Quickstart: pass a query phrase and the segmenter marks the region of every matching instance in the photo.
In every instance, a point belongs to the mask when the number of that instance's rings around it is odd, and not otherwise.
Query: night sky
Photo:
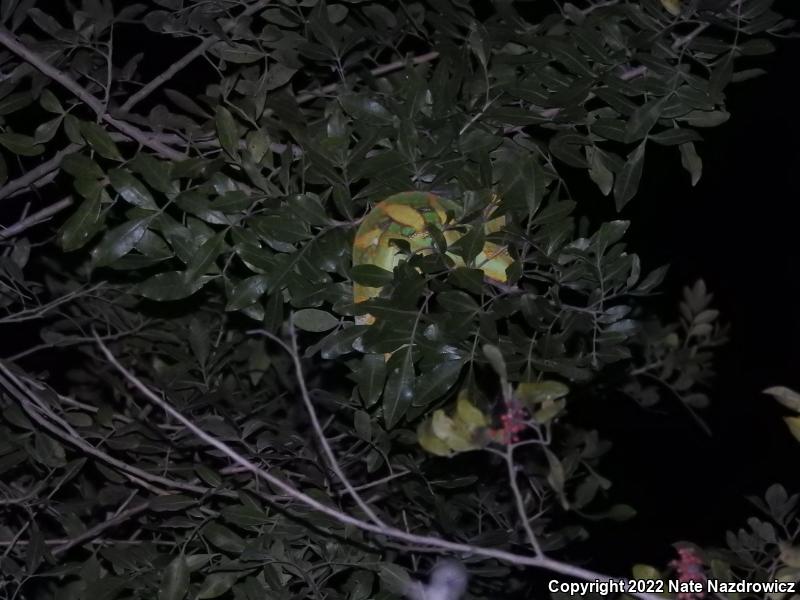
[[[671,263],[660,310],[671,321],[681,289],[701,276],[715,295],[715,307],[722,311],[721,319],[731,324],[731,341],[716,360],[718,377],[709,393],[713,405],[701,413],[713,431],[711,438],[702,432],[676,400],[666,395],[654,412],[646,412],[627,399],[578,409],[581,420],[596,427],[615,444],[600,471],[614,481],[611,498],[631,504],[640,512],[635,521],[608,524],[592,530],[594,539],[583,548],[593,565],[622,575],[637,561],[663,568],[674,555],[671,544],[684,539],[703,545],[724,545],[725,530],[736,530],[758,512],[745,496],[762,496],[771,483],[782,483],[790,493],[800,492],[800,448],[780,418],[789,413],[761,390],[771,385],[800,388],[800,277],[796,205],[800,200],[800,121],[797,98],[800,40],[776,40],[777,53],[757,59],[769,73],[763,77],[732,85],[726,90],[730,121],[720,127],[702,131],[705,141],[696,145],[704,163],[703,179],[693,189],[675,148],[648,147],[642,190],[622,216],[632,221],[628,243],[649,268]],[[780,13],[800,19],[797,2],[775,2]]]

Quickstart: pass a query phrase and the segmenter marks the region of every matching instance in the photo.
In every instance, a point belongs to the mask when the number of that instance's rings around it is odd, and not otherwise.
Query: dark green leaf
[[[414,398],[414,388],[415,378],[414,365],[411,354],[411,349],[405,349],[394,354],[387,365],[388,375],[383,397],[383,413],[387,429],[391,429],[404,417]]]
[[[268,279],[262,275],[254,275],[241,281],[230,291],[228,301],[225,311],[235,311],[252,305],[259,300],[266,291],[268,286]]]
[[[106,266],[130,252],[143,236],[153,217],[144,217],[127,222],[107,232],[100,242],[91,252],[93,263],[97,266]]]
[[[339,320],[328,312],[317,309],[310,308],[299,310],[293,314],[293,321],[296,327],[304,331],[317,332],[322,332],[327,331],[338,325]]]
[[[635,110],[631,116],[626,126],[625,137],[625,142],[631,142],[639,140],[645,137],[656,123],[660,117],[670,97],[665,96],[658,99],[649,101]]]
[[[642,174],[644,161],[646,140],[643,140],[628,156],[627,160],[622,170],[618,175],[614,187],[614,192],[616,207],[620,212],[624,207],[637,193]]]
[[[167,565],[162,574],[161,579],[161,583],[159,589],[158,600],[182,600],[185,596],[188,590],[189,584],[189,569],[184,555],[181,553]]]
[[[117,147],[104,127],[96,123],[84,121],[80,123],[80,129],[83,136],[92,148],[101,156],[108,159],[122,162],[123,158]]]
[[[681,162],[686,171],[688,171],[691,177],[691,183],[693,187],[698,183],[702,175],[702,169],[703,165],[702,160],[697,153],[694,145],[691,141],[680,145]]]
[[[128,172],[121,169],[111,169],[108,173],[109,180],[117,192],[129,203],[142,208],[151,209],[157,209],[158,207],[149,191],[141,182]]]
[[[181,299],[190,296],[206,284],[210,279],[210,277],[203,277],[197,278],[191,281],[187,281],[183,272],[177,271],[169,271],[154,275],[134,288],[134,292],[151,299],[159,301],[169,301]]]
[[[100,213],[101,203],[99,194],[83,201],[73,215],[70,216],[61,228],[59,232],[59,241],[62,248],[66,251],[72,251],[80,248],[85,245],[92,236],[97,232],[100,219]]]
[[[204,274],[211,268],[217,258],[225,248],[225,243],[226,231],[220,231],[210,238],[201,244],[187,266],[185,275],[187,281],[191,281]]]
[[[417,387],[413,404],[416,406],[426,406],[443,397],[458,379],[462,368],[462,361],[458,360],[446,360],[437,364],[430,372],[426,372],[418,381]]]
[[[23,156],[36,156],[44,152],[44,146],[37,144],[33,137],[15,133],[0,133],[0,144],[16,155]]]
[[[371,406],[379,399],[384,387],[386,376],[386,360],[383,354],[365,354],[361,361],[360,367],[354,374],[357,382],[360,395],[366,406]]]
[[[352,277],[354,281],[362,285],[373,287],[383,287],[393,281],[393,273],[375,265],[369,264],[355,265],[352,270]]]
[[[236,123],[232,115],[228,109],[221,105],[217,107],[215,114],[215,119],[217,134],[223,148],[233,159],[238,159],[238,144],[239,138]]]

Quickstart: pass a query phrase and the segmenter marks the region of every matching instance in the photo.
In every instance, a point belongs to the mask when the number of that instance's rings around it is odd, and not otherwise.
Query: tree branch
[[[97,114],[99,118],[126,135],[163,156],[175,160],[185,158],[182,154],[157,140],[150,138],[141,130],[126,122],[111,116],[106,112],[103,103],[65,73],[55,68],[41,57],[22,43],[6,28],[0,26],[0,44],[64,87],[87,105]]]
[[[35,184],[44,177],[57,170],[63,158],[82,147],[78,144],[70,144],[55,154],[52,158],[32,169],[23,175],[15,179],[10,181],[0,188],[0,200],[7,197],[12,197],[17,192]]]
[[[0,241],[11,238],[44,221],[73,204],[72,196],[67,196],[61,200],[50,205],[4,229],[0,229]]]
[[[129,112],[138,103],[204,53],[220,40],[212,34],[196,47],[171,65],[162,73],[156,77],[129,98],[121,107],[121,113]],[[234,28],[239,19],[250,16],[269,4],[269,0],[259,0],[245,9],[240,15],[223,26],[223,31],[227,33]]]
[[[273,475],[251,462],[225,443],[201,429],[169,404],[166,400],[156,394],[132,373],[122,366],[98,337],[97,342],[103,354],[116,370],[146,397],[151,402],[184,426],[202,441],[213,447],[250,472],[304,505],[326,515],[343,524],[353,526],[361,530],[420,546],[419,550],[438,553],[448,552],[492,558],[511,564],[545,569],[589,581],[609,581],[611,577],[597,573],[543,556],[528,556],[494,548],[486,548],[447,540],[437,537],[414,534],[394,527],[371,523],[347,514],[304,493],[282,479]],[[645,593],[631,593],[642,600],[664,600],[658,595]],[[626,585],[627,580],[623,578],[614,578]]]
[[[313,428],[325,455],[332,469],[353,499],[369,518],[377,525],[386,526],[383,522],[362,498],[352,485],[340,466],[319,422],[316,412],[306,387],[296,342],[296,336],[291,315],[289,321],[289,325],[291,341],[291,346],[289,346],[279,338],[266,330],[253,331],[265,336],[280,345],[290,356],[293,362],[296,376],[300,389],[302,399],[311,419]]]

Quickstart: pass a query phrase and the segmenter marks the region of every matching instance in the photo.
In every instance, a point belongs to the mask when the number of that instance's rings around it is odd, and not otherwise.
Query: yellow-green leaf
[[[632,570],[633,579],[641,580],[644,579],[657,580],[661,578],[661,575],[656,568],[645,564],[635,564]]]
[[[417,436],[420,446],[429,453],[439,456],[449,456],[452,454],[448,446],[440,439],[435,435],[432,429],[432,421],[429,419],[420,424],[417,430]]]
[[[784,420],[789,428],[790,431],[797,441],[800,441],[800,417],[785,417]]]

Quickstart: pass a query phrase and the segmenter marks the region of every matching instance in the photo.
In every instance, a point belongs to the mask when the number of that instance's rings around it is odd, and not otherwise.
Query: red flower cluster
[[[706,577],[703,571],[703,561],[695,552],[692,548],[686,547],[676,549],[680,558],[673,560],[669,563],[670,567],[674,568],[680,582],[686,582],[693,581],[706,582]],[[705,592],[682,592],[677,595],[677,600],[697,600],[705,596]]]
[[[519,434],[527,427],[525,410],[518,404],[514,403],[511,405],[506,405],[506,410],[500,417],[501,427],[497,428],[490,428],[489,431],[492,440],[506,445],[520,441]]]

